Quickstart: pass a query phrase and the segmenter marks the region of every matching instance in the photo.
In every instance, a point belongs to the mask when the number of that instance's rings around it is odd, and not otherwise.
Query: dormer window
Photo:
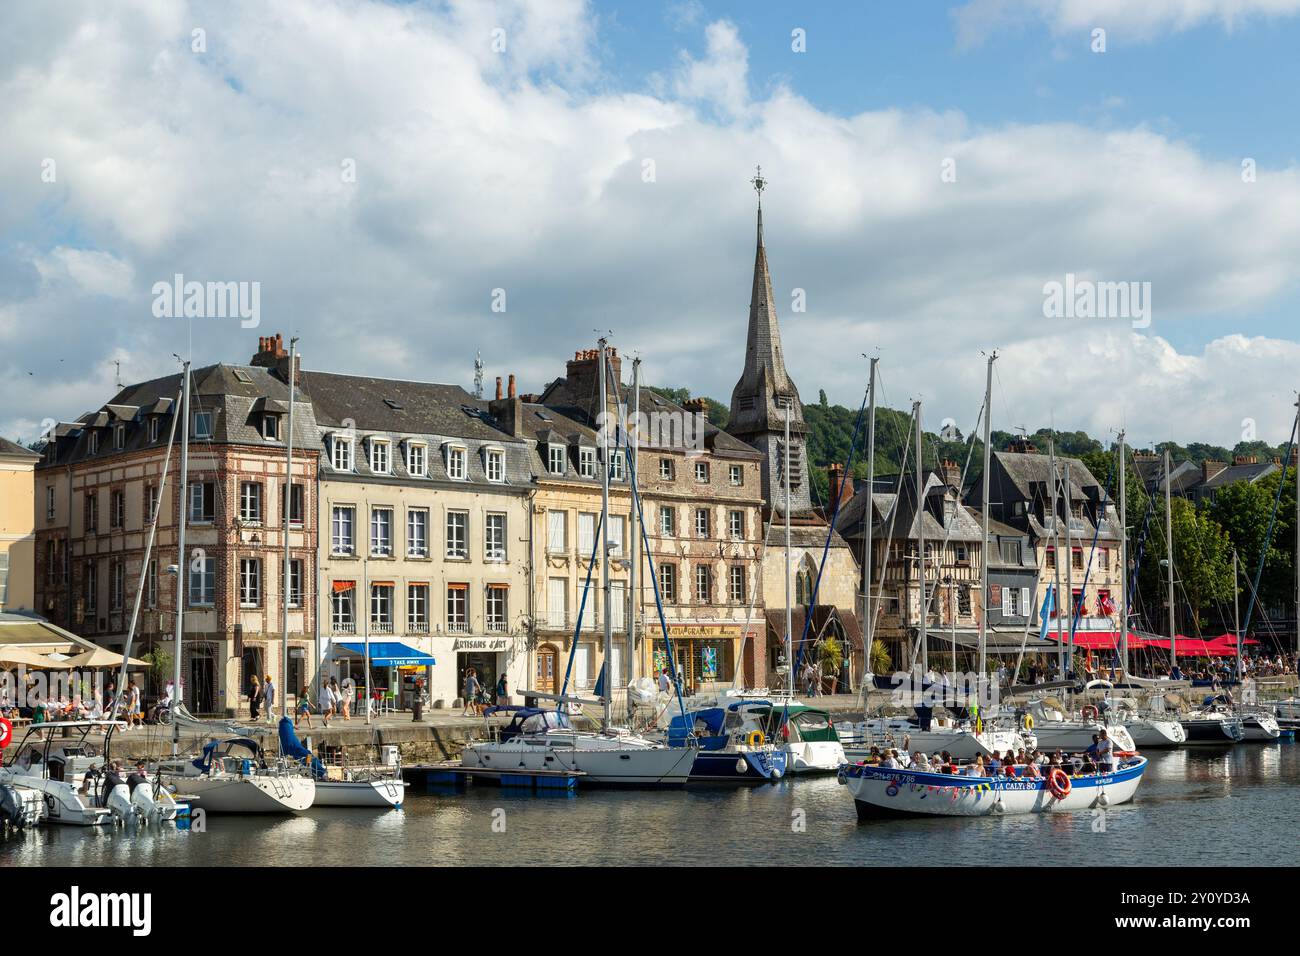
[[[278,426],[279,423],[278,416],[270,414],[264,414],[262,417],[262,437],[266,440],[277,440],[279,431]]]
[[[623,480],[624,475],[623,462],[623,452],[620,450],[611,450],[609,461],[609,477],[611,481],[618,481]]]
[[[338,436],[334,436],[331,445],[331,460],[333,468],[337,471],[353,471],[353,444],[351,439]]]
[[[486,477],[489,482],[501,483],[505,481],[504,468],[504,452],[500,449],[486,449],[484,455],[484,465]]]
[[[153,443],[158,442],[160,429],[160,419],[156,416],[151,416],[148,420],[147,428],[148,430],[148,442]]]
[[[89,434],[89,454],[94,455],[98,453],[99,449],[99,434],[95,431],[91,431]]]
[[[406,464],[408,473],[413,477],[428,477],[427,452],[427,446],[423,443],[408,442],[406,446]]]
[[[557,444],[548,444],[548,470],[551,474],[558,475],[564,475],[566,470],[565,463],[566,454],[565,451],[565,446]]]
[[[210,439],[212,436],[212,412],[200,411],[194,414],[193,419],[193,437],[201,439]]]
[[[114,450],[120,450],[124,448],[125,444],[125,425],[121,424],[114,425],[113,436],[113,446]]]
[[[391,470],[391,444],[386,440],[370,439],[370,469],[377,474],[388,474]]]
[[[594,478],[598,476],[597,467],[596,450],[593,448],[579,448],[579,471],[581,476],[585,478]]]
[[[467,448],[462,445],[448,445],[446,449],[446,466],[448,477],[453,480],[467,480]]]

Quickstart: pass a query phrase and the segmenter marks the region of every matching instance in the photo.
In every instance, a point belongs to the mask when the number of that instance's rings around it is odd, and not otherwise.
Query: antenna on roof
[[[477,351],[474,365],[475,369],[474,382],[474,395],[476,399],[482,399],[483,393],[484,364],[481,355],[481,351]]]
[[[121,390],[123,386],[121,380],[120,370],[121,364],[121,360],[115,360],[114,362],[116,370],[115,375],[115,387],[119,390]]]

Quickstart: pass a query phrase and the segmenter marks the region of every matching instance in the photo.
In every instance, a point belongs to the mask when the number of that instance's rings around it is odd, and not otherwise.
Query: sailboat
[[[580,776],[581,785],[646,787],[681,786],[688,781],[698,750],[696,746],[673,747],[611,725],[612,682],[609,672],[612,642],[612,584],[608,543],[610,456],[608,424],[600,429],[602,449],[602,506],[585,589],[589,589],[597,558],[602,570],[604,595],[603,622],[606,653],[598,684],[599,698],[587,699],[568,694],[568,672],[559,695],[530,690],[524,692],[524,697],[555,702],[556,708],[491,708],[489,712],[510,712],[514,717],[495,739],[468,744],[461,753],[462,767],[506,773],[549,772],[562,771]],[[603,718],[600,730],[584,731],[573,728],[565,709],[574,704],[602,707]],[[652,562],[650,577],[658,601],[658,586],[647,541],[634,464],[629,453],[629,482],[647,560]],[[599,339],[599,382],[604,422],[608,420],[607,339]],[[580,610],[569,661],[571,670],[582,622]],[[667,639],[667,630],[660,607],[661,622]]]

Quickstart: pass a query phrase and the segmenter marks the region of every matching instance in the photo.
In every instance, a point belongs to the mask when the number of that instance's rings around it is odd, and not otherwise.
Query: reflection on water
[[[1295,832],[1300,826],[1300,747],[1282,743],[1154,753],[1135,803],[1109,809],[1101,819],[1089,812],[972,819],[922,819],[858,824],[849,794],[832,778],[802,778],[754,789],[720,788],[640,792],[587,791],[574,796],[541,797],[488,787],[430,795],[410,794],[403,811],[323,809],[291,817],[208,816],[206,832],[165,829],[133,831],[52,827],[0,839],[0,865],[250,865],[313,866],[347,864],[401,865],[668,864],[924,865],[1045,863],[1052,864],[1293,865]]]

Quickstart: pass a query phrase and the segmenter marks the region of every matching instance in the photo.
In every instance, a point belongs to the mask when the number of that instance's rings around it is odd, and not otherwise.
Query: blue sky
[[[70,0],[57,20],[26,4],[0,6],[0,292],[0,435],[30,439],[46,419],[69,419],[108,400],[116,361],[129,381],[167,373],[193,333],[196,361],[247,362],[261,333],[299,334],[308,367],[468,384],[480,350],[489,375],[517,373],[524,391],[539,391],[597,328],[614,328],[616,345],[644,356],[648,379],[728,400],[741,366],[753,247],[752,167],[761,162],[772,184],[764,200],[769,254],[788,363],[804,395],[857,406],[866,374],[859,354],[878,349],[893,406],[924,398],[927,422],[972,420],[983,389],[982,351],[1004,349],[997,405],[1017,424],[1107,432],[1124,425],[1138,442],[1170,438],[1236,444],[1249,421],[1271,442],[1286,437],[1300,352],[1294,317],[1300,304],[1300,167],[1296,161],[1300,0],[969,0],[956,3],[632,3],[577,0],[228,0],[123,0],[111,11],[93,0]],[[264,310],[256,331],[202,319],[186,325],[153,317],[150,288],[178,271],[196,280],[260,282]],[[1152,285],[1154,321],[1045,319],[1043,289],[1067,275]],[[488,309],[493,289],[509,293],[506,314]],[[1093,27],[1106,29],[1106,52],[1090,51]],[[1242,182],[1244,157],[1258,163],[1257,182]],[[806,31],[807,52],[791,51],[793,29]]]

